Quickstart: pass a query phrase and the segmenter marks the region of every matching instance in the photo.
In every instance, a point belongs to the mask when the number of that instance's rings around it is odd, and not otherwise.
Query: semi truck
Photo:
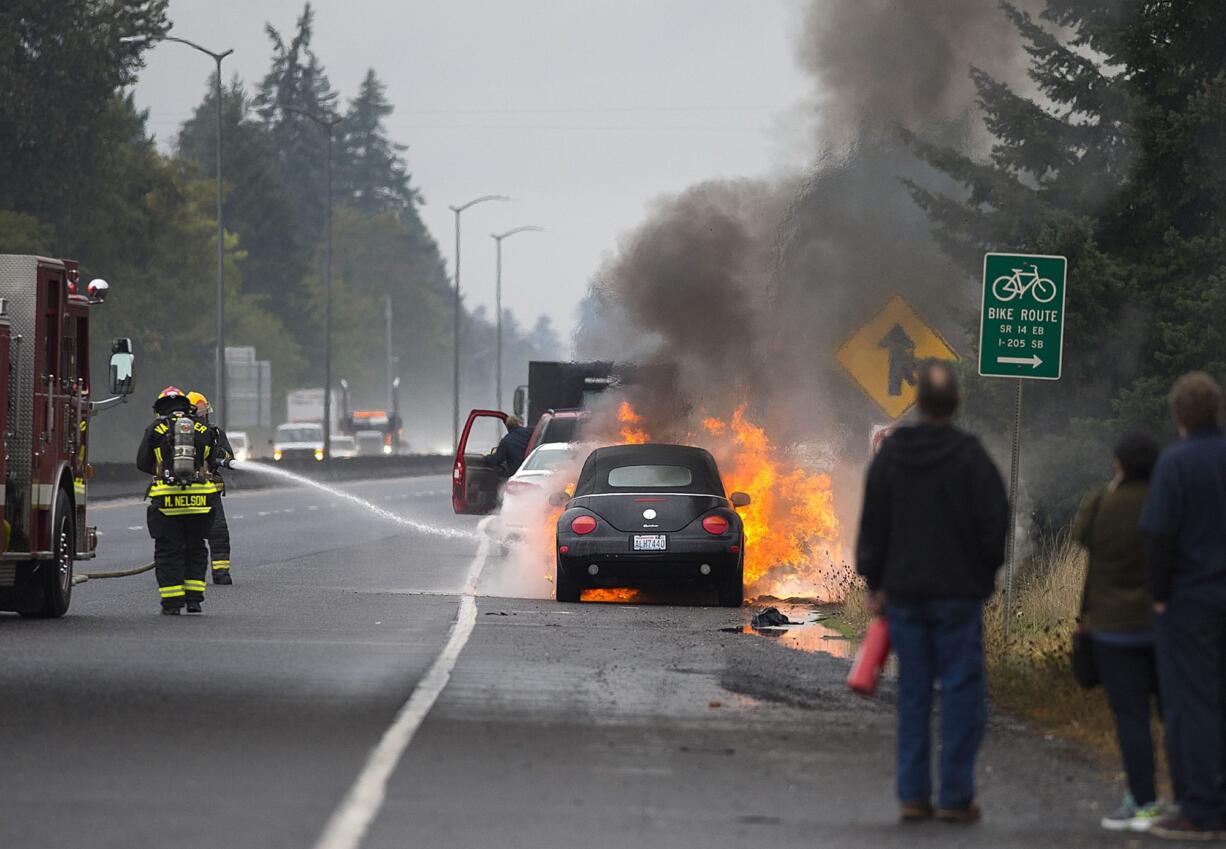
[[[125,400],[134,388],[134,358],[130,338],[112,340],[109,367],[110,398],[96,400],[90,365],[90,312],[105,300],[110,286],[99,278],[82,287],[77,261],[22,255],[0,255],[0,431],[3,435],[0,469],[3,522],[0,538],[0,610],[16,611],[24,616],[51,618],[63,616],[70,606],[75,561],[95,557],[97,530],[89,525],[88,502],[90,419],[100,411]]]

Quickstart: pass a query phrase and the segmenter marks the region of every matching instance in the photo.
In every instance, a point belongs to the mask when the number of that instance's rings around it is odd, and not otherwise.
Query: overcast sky
[[[576,307],[603,256],[640,220],[652,199],[710,177],[759,176],[799,164],[804,156],[802,108],[809,84],[795,65],[793,39],[800,13],[800,0],[372,0],[317,0],[314,48],[344,100],[352,96],[368,67],[376,68],[397,111],[388,121],[392,137],[405,145],[413,180],[424,196],[423,217],[452,269],[454,245],[452,205],[489,193],[511,195],[514,203],[481,205],[464,213],[462,288],[470,305],[494,304],[494,249],[489,234],[525,224],[543,225],[548,232],[520,234],[504,242],[504,303],[525,323],[546,312],[569,341]],[[303,6],[301,0],[171,0],[172,33],[216,50],[235,48],[224,68],[254,86],[266,71],[271,51],[263,26],[268,20],[288,37]],[[183,44],[165,43],[151,50],[135,96],[150,113],[150,126],[165,146],[202,95],[212,63]]]

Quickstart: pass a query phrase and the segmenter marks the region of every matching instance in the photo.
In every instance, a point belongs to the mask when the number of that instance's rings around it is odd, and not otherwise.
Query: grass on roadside
[[[1117,758],[1113,721],[1102,689],[1084,690],[1073,680],[1069,656],[1085,578],[1086,554],[1066,532],[1042,540],[1032,554],[1022,562],[1016,572],[1008,640],[1004,633],[1004,593],[992,596],[985,608],[985,648],[990,694],[994,703],[1003,710],[1032,722],[1040,730],[1086,744],[1105,758]]]

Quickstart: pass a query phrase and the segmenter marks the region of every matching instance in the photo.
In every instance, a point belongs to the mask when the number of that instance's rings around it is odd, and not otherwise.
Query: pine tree
[[[408,147],[393,141],[387,135],[384,119],[394,111],[386,96],[386,87],[378,78],[374,70],[370,69],[363,80],[357,97],[351,101],[343,126],[348,167],[344,175],[345,193],[360,211],[369,212],[404,209],[421,202],[416,190],[410,187],[410,180],[403,156]]]
[[[1028,395],[1027,416],[1050,431],[1044,450],[1032,452],[1048,462],[1041,497],[1054,517],[1065,515],[1078,490],[1100,473],[1083,462],[1089,450],[1106,457],[1105,445],[1125,428],[1168,429],[1163,397],[1175,375],[1190,368],[1206,368],[1226,377],[1226,290],[1222,280],[1226,258],[1223,182],[1226,178],[1226,43],[1219,37],[1226,22],[1226,7],[1210,2],[1177,3],[1148,0],[1050,0],[1039,21],[1007,4],[1003,7],[1026,40],[1037,97],[1024,96],[977,70],[972,70],[983,114],[996,142],[986,163],[912,139],[921,156],[962,185],[966,194],[954,198],[911,186],[914,197],[930,216],[943,247],[970,275],[977,277],[985,250],[1009,250],[1069,256],[1064,379]],[[990,419],[990,409],[1002,409],[999,381],[980,389],[979,417]]]
[[[324,228],[327,185],[328,131],[309,117],[330,118],[336,114],[338,95],[332,88],[322,64],[311,49],[314,15],[311,4],[307,2],[298,20],[293,38],[288,43],[271,23],[266,28],[274,53],[270,69],[260,84],[254,103],[264,123],[297,214],[296,219],[307,241],[318,240]],[[340,198],[338,176],[348,170],[344,159],[343,130],[333,129],[333,195]]]

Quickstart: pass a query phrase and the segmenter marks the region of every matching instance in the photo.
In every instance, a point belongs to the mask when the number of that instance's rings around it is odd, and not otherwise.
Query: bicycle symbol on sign
[[[1025,296],[1029,291],[1037,303],[1049,303],[1057,296],[1057,285],[1050,279],[1041,277],[1036,264],[1030,264],[1030,272],[1019,268],[1012,269],[1012,275],[1002,275],[994,280],[992,287],[993,296],[1002,303]]]

